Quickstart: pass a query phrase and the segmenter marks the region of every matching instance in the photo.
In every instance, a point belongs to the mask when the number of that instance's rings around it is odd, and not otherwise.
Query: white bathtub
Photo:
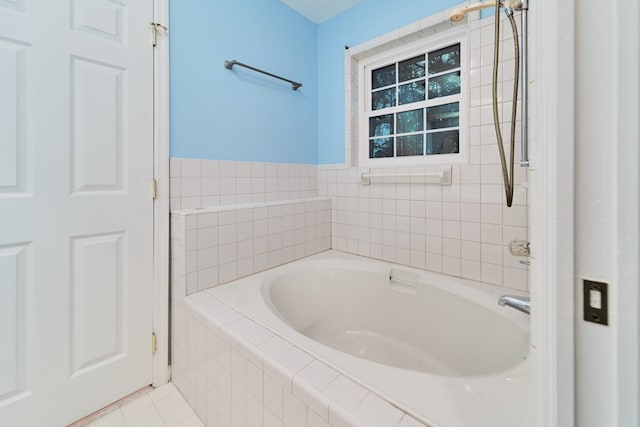
[[[444,427],[471,426],[514,427],[531,425],[531,387],[529,353],[529,317],[510,308],[498,306],[497,301],[504,289],[328,250],[321,254],[242,279],[207,291],[315,356],[424,422]]]

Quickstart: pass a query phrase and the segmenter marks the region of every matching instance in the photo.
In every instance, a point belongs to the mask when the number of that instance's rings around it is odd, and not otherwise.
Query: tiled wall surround
[[[188,294],[271,268],[329,249],[331,245],[331,203],[329,199],[312,198],[307,199],[225,206],[201,209],[174,210],[171,216],[171,230],[172,283],[184,284]]]
[[[517,165],[520,149],[520,116],[517,122],[514,206],[506,209],[500,162],[493,124],[492,99],[493,17],[480,20],[478,12],[467,15],[469,33],[469,164],[453,165],[453,186],[424,185],[424,179],[417,178],[408,183],[387,181],[366,186],[360,183],[359,168],[344,166],[319,166],[319,195],[332,197],[332,248],[360,255],[521,290],[528,291],[528,266],[522,263],[526,259],[513,257],[508,251],[508,243],[514,239],[528,240],[528,196],[527,192],[528,170]],[[425,29],[437,32],[452,28],[446,11],[359,46],[352,47],[346,54],[351,68],[346,67],[345,86],[351,85],[351,95],[358,92],[355,59],[379,52],[379,45],[393,46],[424,37]],[[508,141],[514,58],[513,43],[508,21],[503,17],[501,51],[499,70],[499,109],[503,126],[504,141]],[[345,159],[352,165],[357,165],[358,99],[352,95],[347,100]],[[425,173],[424,167],[371,170],[374,173]],[[529,73],[531,90],[535,84],[533,65],[530,60]]]
[[[508,244],[512,239],[527,239],[527,223],[526,190],[518,185],[513,208],[506,208],[501,202],[502,185],[482,183],[482,170],[497,172],[490,164],[485,167],[478,165],[454,166],[452,175],[453,185],[445,186],[424,183],[424,178],[411,178],[413,183],[395,183],[388,179],[383,183],[362,184],[359,178],[360,168],[321,168],[319,173],[320,193],[332,198],[332,248],[364,256],[522,290],[528,290],[527,267],[509,253]],[[397,173],[424,173],[426,168],[396,168]]]
[[[317,196],[317,165],[253,162],[245,162],[170,158],[170,187],[171,209],[184,209],[269,201],[299,199]]]
[[[200,292],[189,297],[174,299],[172,338],[172,380],[206,425],[224,427],[238,426],[257,427],[368,427],[375,425],[401,427],[425,427],[425,425],[305,352],[206,293]]]

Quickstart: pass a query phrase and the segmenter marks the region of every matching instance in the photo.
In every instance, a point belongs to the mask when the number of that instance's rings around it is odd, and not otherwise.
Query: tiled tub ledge
[[[426,427],[422,423],[289,342],[207,293],[199,292],[174,302],[172,380],[207,426],[290,427]]]
[[[330,249],[331,243],[331,202],[329,198],[311,198],[177,210],[171,211],[171,255],[173,296],[180,297],[262,271]]]

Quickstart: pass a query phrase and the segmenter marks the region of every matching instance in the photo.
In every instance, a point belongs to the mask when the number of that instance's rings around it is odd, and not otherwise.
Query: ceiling
[[[337,15],[347,9],[361,2],[363,0],[280,0],[284,3],[312,21],[319,24]]]

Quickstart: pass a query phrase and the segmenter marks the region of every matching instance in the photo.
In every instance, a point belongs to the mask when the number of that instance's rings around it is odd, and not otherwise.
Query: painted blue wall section
[[[170,3],[170,38],[171,60],[170,70],[171,104],[171,157],[315,164],[318,160],[318,84],[317,26],[278,0],[179,0]],[[296,91],[288,84],[237,66],[231,71],[224,68],[224,61],[231,58],[303,83],[303,87]]]
[[[318,35],[319,117],[318,158],[320,164],[343,163],[344,157],[344,45],[354,46],[458,4],[462,0],[440,0],[436,1],[418,0],[365,0],[361,3],[319,26]]]

